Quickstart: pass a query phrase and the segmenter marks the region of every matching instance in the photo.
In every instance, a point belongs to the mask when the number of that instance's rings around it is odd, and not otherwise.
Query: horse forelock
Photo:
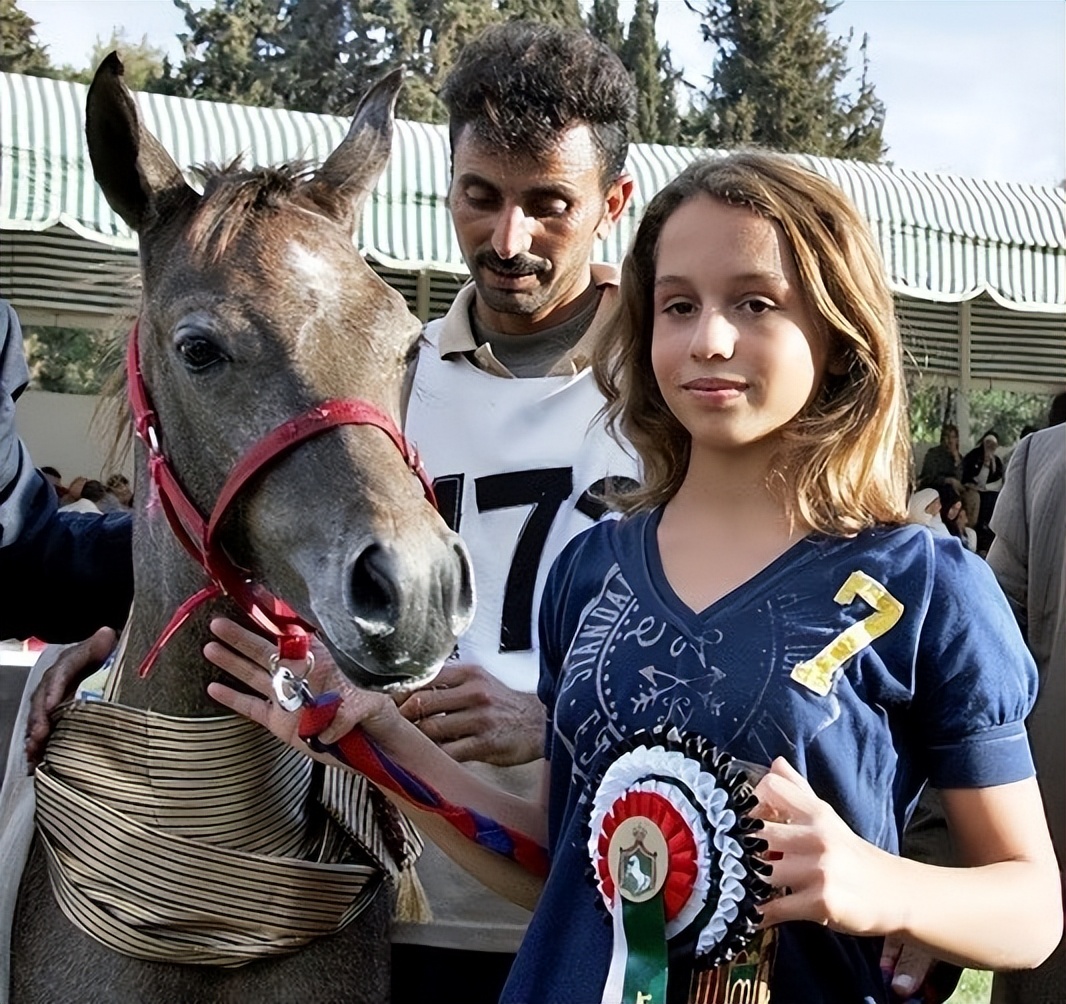
[[[308,186],[314,170],[302,161],[271,167],[240,169],[239,159],[225,166],[206,165],[197,169],[204,181],[204,194],[186,230],[192,251],[215,263],[226,253],[237,236],[260,221],[265,213],[272,213],[291,205],[326,216],[320,201],[309,197]]]

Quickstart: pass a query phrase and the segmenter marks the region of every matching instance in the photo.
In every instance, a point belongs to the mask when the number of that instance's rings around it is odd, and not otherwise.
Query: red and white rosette
[[[589,850],[595,884],[612,919],[614,936],[611,965],[601,1001],[606,1004],[640,999],[645,1004],[666,1002],[667,943],[680,936],[695,945],[695,965],[702,969],[729,960],[751,940],[758,922],[758,906],[768,898],[771,889],[758,874],[766,869],[756,860],[758,823],[746,815],[756,802],[746,775],[738,763],[695,736],[683,737],[675,730],[659,729],[636,734],[604,769],[595,788],[589,815]]]

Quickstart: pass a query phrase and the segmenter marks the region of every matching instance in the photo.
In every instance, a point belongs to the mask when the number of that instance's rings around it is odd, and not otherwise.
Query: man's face
[[[589,262],[594,242],[606,236],[628,200],[633,183],[627,178],[616,181],[603,192],[601,156],[587,125],[575,125],[562,132],[554,148],[546,156],[505,155],[481,143],[468,128],[461,133],[453,151],[453,178],[449,194],[449,206],[460,247],[475,284],[478,316],[488,327],[506,334],[525,334],[562,322],[591,281]]]

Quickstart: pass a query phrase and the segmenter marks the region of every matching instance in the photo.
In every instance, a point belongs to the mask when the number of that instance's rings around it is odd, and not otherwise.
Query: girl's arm
[[[479,779],[445,754],[413,724],[403,718],[391,696],[357,689],[340,680],[327,654],[319,650],[316,668],[309,682],[315,691],[337,690],[344,699],[333,722],[317,736],[326,746],[334,743],[359,726],[387,757],[430,787],[448,802],[471,809],[535,840],[542,848],[547,842],[547,813],[545,804],[518,798]],[[209,684],[208,693],[222,705],[264,726],[282,741],[333,767],[348,766],[327,753],[315,753],[298,735],[300,714],[284,711],[273,698],[272,681],[267,668],[274,647],[270,642],[225,618],[213,620],[210,628],[223,643],[211,642],[204,648],[205,657],[254,691],[250,695],[218,683]],[[474,844],[440,816],[384,788],[383,792],[456,862],[497,893],[530,910],[535,904],[544,882],[510,859]]]
[[[1058,870],[1035,778],[983,789],[944,790],[940,794],[962,867],[940,867],[908,860],[883,851],[854,834],[829,804],[818,798],[803,777],[779,757],[756,789],[761,803],[754,813],[766,820],[764,832],[773,866],[772,885],[785,892],[765,905],[764,925],[804,919],[855,935],[894,935],[926,947],[932,955],[964,966],[999,970],[1036,967],[1050,955],[1063,933],[1063,911]]]

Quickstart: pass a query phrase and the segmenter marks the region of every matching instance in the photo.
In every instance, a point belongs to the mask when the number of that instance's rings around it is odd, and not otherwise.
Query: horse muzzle
[[[474,585],[469,555],[459,536],[446,530],[437,538],[406,547],[401,541],[370,540],[351,556],[340,579],[344,602],[321,609],[311,600],[321,637],[341,672],[356,686],[376,690],[413,689],[430,682],[453,651],[458,638],[471,624],[475,602]]]

